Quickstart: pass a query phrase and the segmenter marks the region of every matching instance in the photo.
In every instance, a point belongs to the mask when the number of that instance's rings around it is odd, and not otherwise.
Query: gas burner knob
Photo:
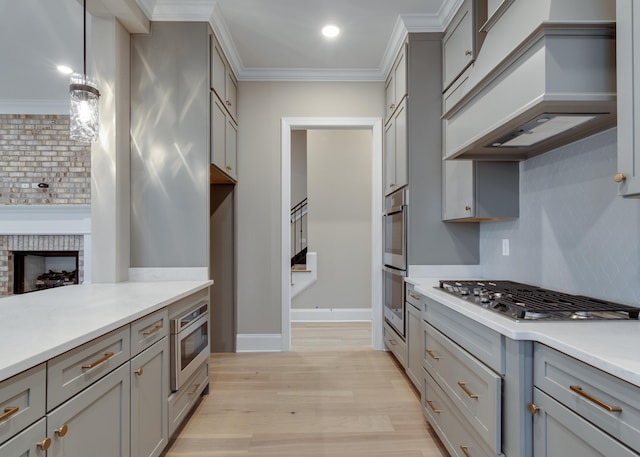
[[[475,296],[479,296],[481,293],[482,289],[479,287],[475,287],[473,290],[474,297]]]
[[[460,290],[460,294],[464,296],[468,296],[469,294],[469,288],[467,287],[461,287]]]
[[[486,291],[481,291],[480,294],[481,303],[489,303],[490,299],[490,294]]]

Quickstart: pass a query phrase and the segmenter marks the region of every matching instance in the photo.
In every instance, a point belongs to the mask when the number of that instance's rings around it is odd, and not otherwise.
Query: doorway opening
[[[382,213],[382,123],[380,118],[282,118],[282,204],[282,257],[281,261],[282,275],[282,351],[291,351],[291,299],[290,282],[291,260],[289,250],[285,248],[291,245],[291,231],[290,227],[291,215],[291,142],[292,132],[298,130],[321,130],[325,129],[336,130],[344,129],[351,130],[368,130],[372,133],[371,160],[371,194],[370,199],[371,215],[371,343],[374,349],[383,350],[382,325],[382,227],[380,222]]]

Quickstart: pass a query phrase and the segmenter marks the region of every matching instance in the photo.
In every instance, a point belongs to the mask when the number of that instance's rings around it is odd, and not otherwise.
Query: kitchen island
[[[203,393],[208,392],[209,328],[208,318],[210,281],[165,281],[67,286],[0,299],[0,313],[3,341],[8,342],[0,358],[0,456],[37,455],[45,450],[50,455],[71,457],[91,455],[109,457],[158,457]],[[198,314],[197,325],[180,327],[187,318]],[[186,347],[191,350],[186,359],[179,356]]]

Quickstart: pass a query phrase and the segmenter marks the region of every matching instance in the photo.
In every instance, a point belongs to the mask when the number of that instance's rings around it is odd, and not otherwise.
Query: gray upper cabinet
[[[636,134],[640,129],[640,85],[635,82],[640,75],[640,5],[633,0],[616,0],[616,11],[617,21],[616,25],[617,69],[617,119],[618,169],[614,179],[619,185],[619,194],[626,197],[640,197],[640,141]]]
[[[386,195],[406,185],[408,177],[407,162],[407,115],[406,104],[404,100],[394,113],[391,119],[385,128],[385,149],[384,153],[385,157],[384,164],[385,169],[384,174],[384,191]]]
[[[387,78],[385,84],[385,94],[386,106],[385,123],[389,121],[392,115],[399,107],[401,103],[407,95],[407,44],[405,43],[401,49]]]
[[[519,217],[519,166],[517,162],[485,162],[463,161],[445,161],[444,165],[443,214],[443,221],[461,221],[474,222],[495,220],[513,219]]]
[[[237,179],[236,160],[237,154],[237,126],[232,118],[227,111],[218,97],[212,92],[211,97],[211,163],[226,176],[221,178],[218,173],[212,173],[211,178],[211,182],[229,183],[227,177],[235,182]]]
[[[481,43],[481,36],[478,32],[478,28],[486,19],[486,2],[474,0],[465,0],[448,26],[443,39],[443,91],[447,89],[457,78],[475,59]]]
[[[221,101],[233,119],[237,122],[237,80],[223,52],[221,47],[213,34],[211,36],[211,58],[210,60],[211,68],[210,72],[211,76],[211,88]]]

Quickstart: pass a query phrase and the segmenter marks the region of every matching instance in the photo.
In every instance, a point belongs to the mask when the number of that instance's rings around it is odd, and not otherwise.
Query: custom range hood
[[[503,0],[501,5],[485,25],[486,37],[476,60],[445,93],[445,112],[443,116],[445,135],[445,159],[498,160],[523,160],[612,127],[616,125],[615,22],[615,2],[606,0]]]

